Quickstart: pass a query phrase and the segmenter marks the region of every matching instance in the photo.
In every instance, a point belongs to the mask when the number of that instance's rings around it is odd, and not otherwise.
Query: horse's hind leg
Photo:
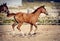
[[[17,28],[20,32],[21,31],[20,28],[21,27],[23,23],[21,22],[19,23],[18,24]]]
[[[14,31],[14,29],[15,25],[16,27],[16,22],[12,24],[12,27]]]
[[[17,27],[17,28],[20,32],[20,34],[24,36],[24,33],[20,31],[22,30],[20,29],[23,23],[21,22],[20,22]]]
[[[12,35],[15,35],[14,27],[16,26],[16,22],[15,21],[12,25],[13,32]]]

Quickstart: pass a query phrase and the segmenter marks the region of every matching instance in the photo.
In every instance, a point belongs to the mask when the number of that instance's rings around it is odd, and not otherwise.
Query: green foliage
[[[41,17],[43,18],[39,18],[38,21],[40,24],[54,24],[59,23],[57,21],[59,20],[52,18],[54,17]]]

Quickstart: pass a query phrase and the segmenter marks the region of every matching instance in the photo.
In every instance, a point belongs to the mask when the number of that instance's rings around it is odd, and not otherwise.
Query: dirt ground
[[[15,31],[12,30],[12,26],[10,25],[0,25],[0,41],[60,41],[60,26],[58,25],[37,25],[38,27],[37,34],[35,35],[28,35],[29,29],[30,29],[30,25],[22,25],[21,30],[23,32],[24,36],[20,34],[20,32],[16,29],[17,25],[15,28]],[[34,27],[33,30],[35,29]],[[32,32],[33,34],[33,31]]]

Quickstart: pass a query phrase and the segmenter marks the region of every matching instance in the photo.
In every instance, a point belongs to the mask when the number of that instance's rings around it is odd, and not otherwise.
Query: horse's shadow
[[[12,33],[11,31],[7,31],[0,34],[3,35],[7,35],[9,37],[14,37],[25,38],[29,38],[38,36],[42,33],[38,32],[34,33],[36,34],[32,33],[28,34],[30,33]]]
[[[35,37],[41,34],[38,32],[35,34],[29,34],[23,33],[25,34],[20,33],[18,34],[14,34],[14,35],[10,33],[9,35],[11,35],[13,37],[18,37],[23,38],[27,37],[27,38],[31,37]]]

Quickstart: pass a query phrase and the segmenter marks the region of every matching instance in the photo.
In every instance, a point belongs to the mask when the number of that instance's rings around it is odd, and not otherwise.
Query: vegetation
[[[37,7],[45,4],[45,6],[48,7],[52,8],[54,5],[52,3],[46,2],[48,3],[40,2],[35,2],[31,3],[33,2],[27,3],[29,2],[23,2],[23,6],[18,6],[18,8],[10,7],[9,8],[11,11],[18,10],[19,11],[23,9],[27,9],[28,7],[34,9],[36,9],[33,7]],[[56,18],[49,16],[51,17],[45,16],[47,17],[39,17],[38,20],[39,24],[54,24],[58,23],[58,22],[57,18]],[[0,13],[0,24],[11,24],[11,23],[16,21],[13,19],[6,19],[6,15],[4,13]],[[57,5],[57,3],[54,4]],[[59,4],[59,3],[58,2],[58,4]],[[29,4],[30,4],[30,5],[29,6]],[[28,6],[27,7],[27,5],[28,5]],[[55,7],[56,7],[56,6],[55,5]],[[49,8],[47,8],[47,9],[48,9]],[[15,11],[15,12],[16,12],[17,11]]]
[[[55,17],[43,17],[38,19],[39,24],[57,24],[58,22],[58,20],[56,19],[53,18]]]
[[[58,23],[58,20],[54,19],[54,17],[50,17],[46,16],[47,17],[39,17],[38,20],[39,24],[54,24]],[[13,19],[4,19],[6,18],[4,14],[1,14],[0,17],[0,24],[11,24],[11,23],[16,21]]]

